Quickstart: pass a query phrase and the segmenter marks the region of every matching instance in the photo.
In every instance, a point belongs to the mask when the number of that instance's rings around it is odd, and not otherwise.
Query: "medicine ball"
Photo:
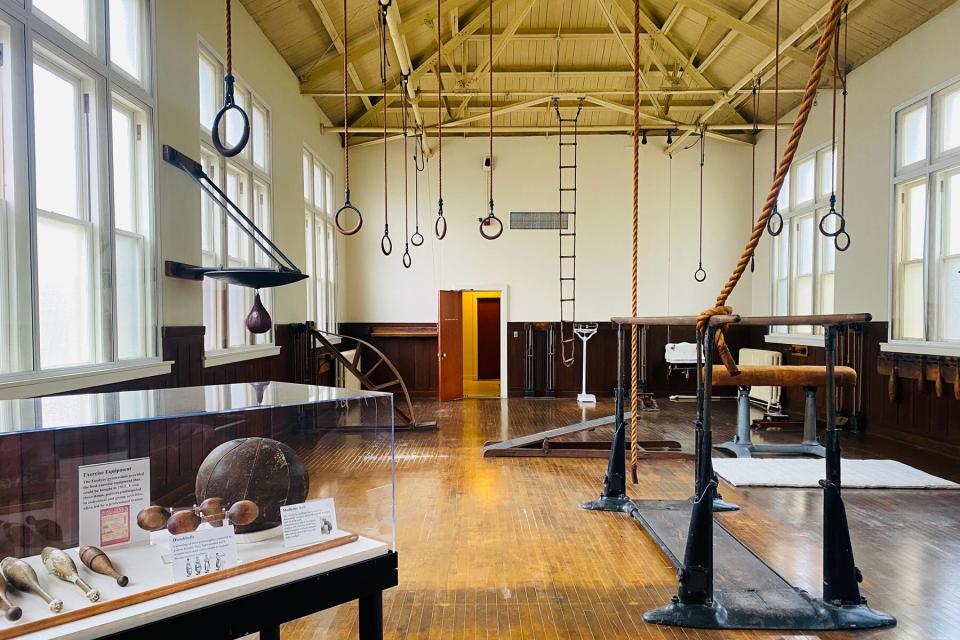
[[[204,459],[199,469],[196,480],[196,498],[198,503],[208,498],[221,497],[228,505],[244,499],[253,501],[259,508],[259,515],[253,523],[243,526],[236,526],[237,533],[255,532],[281,525],[280,507],[305,502],[309,488],[309,475],[301,459],[289,446],[274,440],[258,437],[234,439],[218,446]]]

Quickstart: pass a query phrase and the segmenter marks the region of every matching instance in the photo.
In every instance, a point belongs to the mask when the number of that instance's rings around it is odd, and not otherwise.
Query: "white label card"
[[[232,524],[219,527],[202,527],[193,532],[171,536],[171,555],[174,581],[177,582],[201,576],[235,566],[238,562],[235,533]]]
[[[294,547],[317,543],[334,537],[338,529],[333,498],[325,498],[282,507],[280,509],[285,547]]]
[[[79,466],[79,544],[106,547],[148,540],[148,533],[136,526],[136,515],[150,504],[150,458],[141,458],[113,462]]]

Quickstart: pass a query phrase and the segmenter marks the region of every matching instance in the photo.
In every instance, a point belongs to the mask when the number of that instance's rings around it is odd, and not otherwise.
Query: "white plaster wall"
[[[342,197],[339,135],[322,133],[320,112],[312,98],[300,96],[298,79],[239,2],[233,2],[233,58],[235,75],[265,101],[271,110],[272,130],[273,240],[301,269],[305,268],[304,220],[301,149],[307,143],[336,175],[338,199]],[[199,155],[198,43],[201,39],[223,57],[225,48],[222,2],[183,0],[157,0],[156,5],[156,47],[159,145],[169,144],[197,159]],[[159,184],[160,196],[161,259],[200,264],[200,191],[181,171],[161,161]],[[162,325],[202,325],[201,284],[162,277]],[[277,289],[273,315],[276,323],[303,321],[306,317],[306,283],[300,283]]]
[[[384,258],[378,246],[383,232],[382,146],[357,149],[351,163],[354,198],[366,217],[363,231],[347,240],[346,281],[350,294],[340,320],[364,322],[435,322],[438,289],[509,287],[509,301],[505,306],[508,321],[559,320],[558,232],[506,230],[501,238],[491,242],[479,236],[477,218],[487,213],[486,176],[481,163],[487,152],[487,139],[447,137],[444,141],[444,203],[450,231],[442,242],[432,237],[437,201],[437,156],[429,163],[428,178],[421,178],[421,232],[428,238],[422,247],[412,248],[413,266],[409,270],[402,267],[403,239],[402,142],[389,144],[389,210],[393,255]],[[705,186],[704,263],[709,278],[701,285],[692,280],[697,266],[699,153],[696,147],[678,154],[673,163],[672,207],[668,191],[670,164],[659,138],[641,148],[640,306],[640,314],[694,313],[710,305],[747,239],[750,216],[749,147],[708,139]],[[628,136],[581,136],[579,150],[577,269],[577,318],[602,321],[616,315],[629,315],[632,194],[632,142]],[[498,216],[508,223],[510,211],[555,211],[558,207],[558,152],[557,137],[496,138],[494,152],[494,198]],[[749,274],[732,300],[740,311],[749,311],[750,289]],[[413,191],[411,179],[410,202],[411,234],[413,225]]]
[[[846,207],[847,227],[852,239],[850,250],[838,255],[835,288],[835,312],[871,312],[876,320],[889,320],[889,290],[891,189],[892,112],[895,107],[960,74],[960,66],[955,55],[960,24],[960,4],[954,4],[851,73],[849,78],[846,180]],[[831,101],[829,92],[822,92],[813,111],[798,150],[798,156],[831,140]],[[771,243],[768,236],[757,250],[753,293],[753,310],[759,314],[771,311],[770,261]],[[762,204],[772,180],[772,134],[763,132],[758,145],[758,176],[757,202]],[[783,120],[791,122],[795,114],[791,113]]]

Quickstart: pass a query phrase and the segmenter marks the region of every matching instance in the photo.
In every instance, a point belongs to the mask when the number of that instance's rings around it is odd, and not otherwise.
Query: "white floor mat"
[[[821,459],[799,458],[713,458],[713,465],[716,473],[733,486],[786,487],[816,488],[820,479],[825,478],[825,462]],[[927,473],[894,460],[875,460],[843,459],[841,465],[843,488],[953,489],[960,488],[958,484]]]

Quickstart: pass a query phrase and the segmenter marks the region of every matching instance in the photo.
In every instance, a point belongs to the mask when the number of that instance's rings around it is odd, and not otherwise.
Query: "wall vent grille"
[[[511,212],[509,225],[510,229],[529,230],[554,230],[563,229],[565,230],[569,228],[569,214],[556,212]]]

